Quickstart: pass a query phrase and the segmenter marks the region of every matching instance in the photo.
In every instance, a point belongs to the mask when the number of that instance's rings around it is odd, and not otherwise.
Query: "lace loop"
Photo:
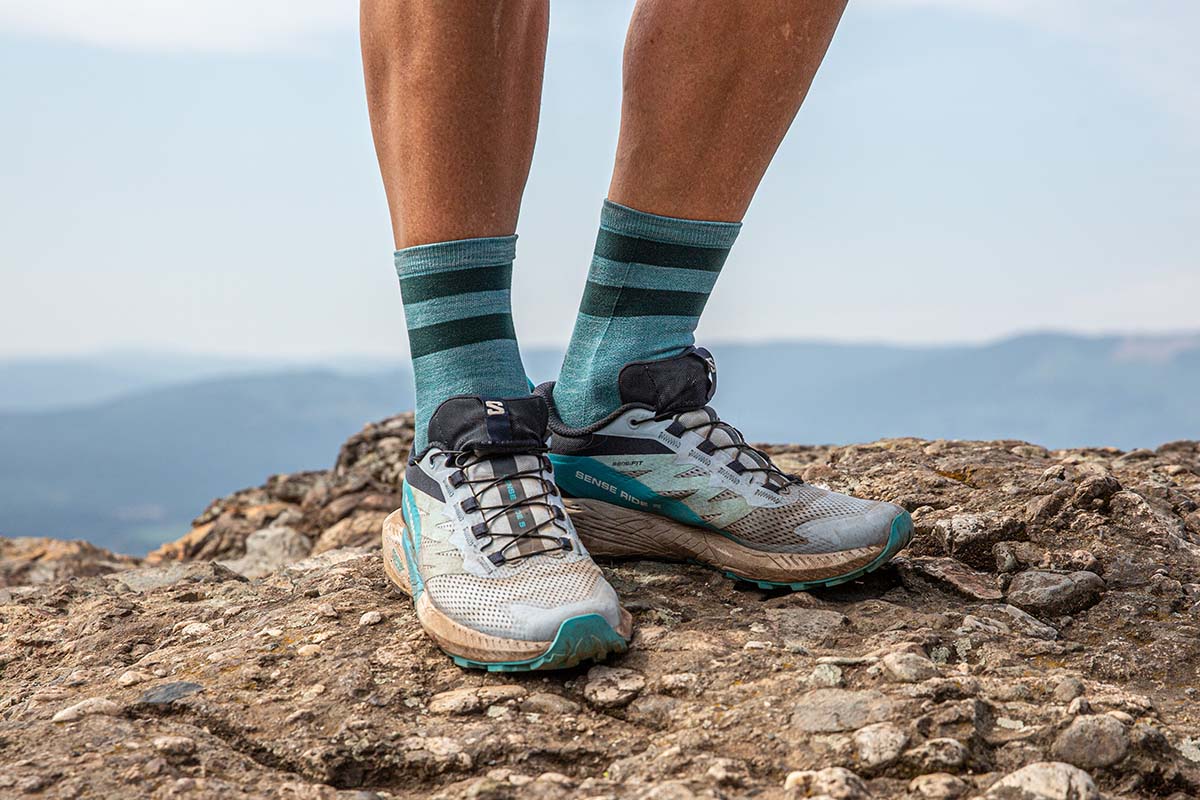
[[[712,417],[687,426],[681,419],[683,414],[675,412],[659,414],[649,419],[656,421],[672,420],[671,433],[678,438],[689,432],[699,432],[703,427],[708,429],[701,434],[704,439],[697,449],[710,456],[723,452],[733,451],[733,456],[728,467],[737,474],[758,473],[764,475],[764,482],[769,482],[773,477],[784,489],[788,486],[802,484],[803,480],[779,469],[765,452],[748,444],[739,429],[714,417],[716,413],[706,407]],[[718,444],[712,437],[717,430],[723,431],[730,440],[728,444]],[[756,466],[748,466],[740,460],[744,453]]]
[[[548,499],[558,495],[556,486],[546,474],[548,459],[538,454],[536,466],[490,477],[471,478],[468,474],[469,468],[493,459],[470,451],[446,451],[449,462],[459,468],[453,477],[461,477],[454,487],[467,486],[473,495],[462,503],[464,511],[482,513],[483,521],[472,526],[470,530],[473,537],[486,548],[501,540],[506,540],[493,552],[485,555],[496,566],[518,561],[532,556],[571,549],[572,543],[570,537],[558,535],[557,530],[565,530],[565,515],[559,507]],[[501,532],[493,530],[493,524],[511,511],[531,511],[538,508],[546,509],[546,518],[526,529],[514,532]],[[535,481],[538,489],[535,493],[506,502],[484,504],[484,498],[489,490],[498,489],[507,483],[527,480]],[[531,552],[519,552],[520,542],[538,541],[550,545]]]

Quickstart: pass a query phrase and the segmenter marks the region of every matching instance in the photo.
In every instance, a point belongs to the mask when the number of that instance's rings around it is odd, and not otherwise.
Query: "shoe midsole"
[[[599,500],[572,498],[563,501],[581,539],[593,556],[655,558],[671,560],[694,560],[710,566],[730,571],[747,579],[774,582],[803,582],[837,577],[869,565],[885,550],[886,544],[827,553],[781,553],[753,549],[717,532],[684,524],[654,513],[638,511]]]

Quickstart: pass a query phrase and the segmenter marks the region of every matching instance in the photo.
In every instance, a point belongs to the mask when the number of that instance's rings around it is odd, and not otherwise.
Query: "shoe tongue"
[[[463,395],[449,398],[440,404],[430,420],[428,431],[428,441],[447,450],[475,452],[482,455],[537,452],[544,449],[547,435],[548,408],[544,399],[534,395],[515,398],[489,398]]]
[[[552,555],[562,552],[545,539],[529,538],[513,539],[537,528],[540,535],[559,538],[564,532],[548,522],[555,516],[545,501],[546,484],[538,476],[542,475],[541,455],[523,455],[497,455],[472,461],[462,469],[468,478],[480,487],[477,500],[484,516],[489,521],[490,543],[482,548],[485,555],[502,550],[510,560],[515,557],[541,553]],[[516,477],[518,473],[530,473],[525,477]],[[511,506],[506,512],[499,510]],[[529,498],[541,498],[525,502]]]
[[[679,355],[661,360],[631,362],[621,369],[618,378],[618,390],[623,404],[637,404],[652,407],[659,413],[675,413],[704,408],[715,392],[715,364],[710,353],[702,348],[690,347]]]

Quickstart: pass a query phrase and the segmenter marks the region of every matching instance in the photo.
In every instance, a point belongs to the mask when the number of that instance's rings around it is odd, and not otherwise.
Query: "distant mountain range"
[[[93,358],[0,362],[0,534],[82,537],[115,550],[139,552],[186,531],[189,521],[209,500],[274,473],[327,467],[342,441],[367,422],[412,406],[411,374],[400,366],[369,359],[339,362],[336,369],[276,362],[128,354]],[[1165,337],[1090,337],[1034,333],[983,346],[905,347],[797,342],[712,346],[721,373],[716,406],[754,441],[829,443],[868,441],[885,436],[1027,440],[1053,447],[1109,445],[1125,448],[1152,447],[1169,440],[1200,437],[1200,334]],[[525,353],[526,367],[535,379],[553,376],[561,354],[538,349]]]

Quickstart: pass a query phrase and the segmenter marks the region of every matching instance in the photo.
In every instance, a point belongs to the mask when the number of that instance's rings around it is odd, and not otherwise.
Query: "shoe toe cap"
[[[514,603],[509,606],[509,612],[514,624],[511,634],[513,638],[530,641],[548,641],[554,639],[562,623],[569,619],[589,614],[599,614],[616,631],[621,624],[621,607],[615,591],[601,576],[586,596],[550,607],[543,607],[521,603]]]
[[[542,558],[523,565],[515,571],[502,577],[484,576],[466,572],[434,576],[426,579],[425,586],[434,608],[457,624],[486,635],[517,641],[551,641],[564,621],[583,615],[600,615],[615,631],[621,623],[623,614],[616,593],[590,558],[583,557],[564,562]]]
[[[797,528],[797,534],[805,539],[812,552],[836,552],[853,549],[886,547],[891,540],[897,520],[908,516],[904,509],[894,503],[878,502],[858,514],[835,517],[812,521]]]

